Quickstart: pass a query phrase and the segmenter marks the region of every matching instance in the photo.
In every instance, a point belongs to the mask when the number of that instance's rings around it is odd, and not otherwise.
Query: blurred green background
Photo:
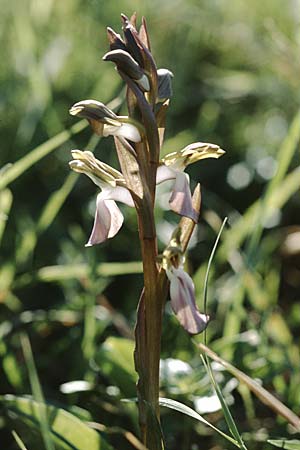
[[[98,140],[67,112],[76,101],[92,98],[105,102],[124,97],[123,87],[113,66],[100,60],[108,48],[105,29],[108,25],[120,32],[120,13],[146,15],[156,65],[174,72],[173,94],[169,111],[164,152],[178,150],[195,141],[214,142],[227,151],[219,161],[206,160],[190,168],[192,183],[200,182],[202,186],[202,216],[189,252],[188,265],[196,286],[198,304],[203,306],[203,285],[208,259],[223,218],[228,215],[228,225],[223,234],[210,274],[208,312],[212,318],[208,331],[208,342],[212,349],[253,378],[262,380],[264,386],[296,413],[300,414],[300,364],[299,347],[300,313],[300,199],[299,144],[300,0],[231,1],[219,0],[112,1],[88,0],[1,0],[0,31],[1,36],[0,103],[1,116],[0,193],[0,355],[1,361],[0,394],[30,394],[34,390],[29,356],[20,340],[21,332],[29,335],[40,381],[45,398],[83,418],[99,424],[104,437],[117,449],[133,448],[119,427],[138,434],[135,405],[120,402],[123,397],[135,397],[135,375],[130,359],[136,306],[142,284],[135,212],[123,207],[125,220],[122,230],[114,239],[93,248],[84,248],[92,227],[96,188],[86,177],[78,177],[69,171],[70,149],[93,149],[98,158],[116,166],[112,137]],[[198,409],[210,422],[227,431],[221,408],[214,406],[215,396],[194,342],[201,341],[201,336],[192,340],[179,326],[167,306],[162,343],[162,394]],[[294,438],[293,429],[226,372],[215,366],[215,375],[247,446],[252,449],[272,449],[266,439],[283,436]],[[192,419],[162,408],[162,423],[168,449],[213,449],[234,448],[215,433]],[[18,428],[29,449],[43,448],[20,412],[7,419],[8,406],[3,406],[0,421],[1,444],[7,449],[18,449],[10,430]],[[162,250],[179,218],[163,209],[168,194],[160,190],[157,212],[159,246]],[[87,383],[79,387],[62,384],[82,379]]]

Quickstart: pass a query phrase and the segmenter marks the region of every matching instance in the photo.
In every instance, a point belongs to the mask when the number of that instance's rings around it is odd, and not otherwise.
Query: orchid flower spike
[[[131,195],[127,188],[123,175],[118,171],[110,166],[96,159],[92,153],[88,151],[73,150],[71,153],[74,159],[69,163],[71,169],[76,172],[83,173],[89,177],[101,189],[101,193],[97,195],[96,210],[93,228],[89,239],[86,246],[90,246],[101,243],[110,238],[114,237],[122,226],[124,218],[115,201],[121,202],[133,208],[134,204]]]
[[[161,161],[157,171],[157,185],[168,180],[174,180],[172,192],[169,203],[172,210],[182,216],[189,217],[197,224],[198,219],[198,214],[194,209],[192,205],[192,201],[189,183],[189,176],[184,173],[185,168],[190,164],[202,159],[211,158],[218,158],[225,153],[219,146],[207,143],[198,142],[192,144],[177,152],[173,152],[165,156]]]
[[[163,253],[162,260],[162,265],[170,282],[170,296],[172,308],[183,328],[191,334],[200,334],[206,327],[209,320],[209,316],[200,312],[197,307],[195,297],[195,290],[193,282],[190,276],[185,272],[183,267],[184,263],[184,255],[182,251],[180,240],[181,229],[177,228],[169,244]]]
[[[102,103],[95,100],[84,100],[74,104],[69,111],[71,115],[80,117],[88,120],[94,132],[100,136],[104,136],[105,137],[111,135],[119,137],[123,137],[133,142],[139,142],[142,140],[141,135],[139,130],[142,126],[126,116],[117,116],[115,113]]]

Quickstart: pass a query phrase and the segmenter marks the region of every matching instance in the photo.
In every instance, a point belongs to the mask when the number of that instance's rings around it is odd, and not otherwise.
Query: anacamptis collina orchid
[[[103,60],[113,62],[127,89],[127,116],[119,115],[97,100],[85,100],[75,103],[70,110],[71,115],[87,119],[95,133],[100,136],[113,136],[120,167],[119,171],[100,161],[89,151],[73,150],[70,166],[74,171],[86,174],[99,188],[93,229],[86,245],[93,246],[114,237],[119,231],[123,222],[123,216],[116,203],[123,203],[136,209],[138,221],[138,229],[143,263],[144,285],[137,312],[135,364],[139,376],[138,393],[140,419],[143,443],[151,450],[157,447],[149,430],[151,419],[145,405],[149,406],[159,419],[158,395],[159,391],[159,368],[162,313],[167,295],[169,290],[172,308],[182,326],[191,334],[201,333],[207,325],[209,319],[207,315],[200,313],[196,305],[195,291],[192,279],[184,269],[185,250],[194,227],[198,221],[200,206],[200,192],[199,185],[192,198],[189,177],[185,170],[188,165],[207,158],[219,158],[225,152],[217,145],[201,142],[194,143],[181,150],[177,150],[162,157],[166,115],[172,93],[171,83],[173,75],[168,69],[157,69],[152,53],[145,18],[138,31],[135,14],[129,20],[125,15],[121,15],[123,26],[123,37],[109,28],[107,29],[110,51],[104,55]],[[170,209],[182,217],[168,245],[159,258],[157,247],[154,212],[156,185],[172,180],[169,201]]]

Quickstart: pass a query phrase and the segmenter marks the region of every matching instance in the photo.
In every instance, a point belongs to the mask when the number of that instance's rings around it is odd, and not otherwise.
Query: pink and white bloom
[[[119,231],[123,223],[124,219],[123,215],[114,201],[118,201],[132,207],[134,206],[132,198],[128,190],[123,187],[114,187],[116,188],[103,187],[101,193],[97,196],[95,217],[92,231],[88,241],[86,247],[101,243],[110,238],[113,238]]]
[[[189,176],[184,171],[188,165],[202,159],[211,158],[218,158],[225,153],[219,146],[207,143],[197,142],[186,147],[180,151],[168,154],[162,159],[157,171],[157,184],[170,180],[174,180],[171,196],[169,200],[170,208],[179,215],[191,218],[196,224],[198,220],[198,213],[193,209],[189,180]]]
[[[92,231],[86,246],[90,246],[104,242],[106,240],[115,236],[121,227],[124,219],[122,214],[115,202],[117,201],[133,207],[134,203],[130,193],[126,187],[122,174],[110,166],[96,159],[92,153],[88,151],[73,150],[71,153],[74,159],[69,163],[71,168],[77,172],[86,174],[101,190],[97,197],[94,223]]]
[[[170,298],[172,308],[183,328],[191,334],[197,334],[202,332],[206,327],[209,320],[209,316],[200,312],[198,309],[196,304],[194,284],[190,276],[185,272],[183,267],[184,261],[184,256],[182,249],[180,237],[181,235],[181,230],[179,226],[173,234],[169,244],[164,251],[162,257],[162,265],[170,282]]]
[[[194,284],[190,276],[184,271],[183,267],[176,268],[172,266],[165,271],[170,282],[170,296],[172,308],[183,328],[191,334],[197,334],[203,332],[207,325],[209,320],[209,316],[205,314],[200,313],[196,305]]]

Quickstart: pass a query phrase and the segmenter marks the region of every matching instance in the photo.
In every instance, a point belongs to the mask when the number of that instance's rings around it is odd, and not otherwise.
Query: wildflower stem
[[[143,263],[144,281],[144,287],[139,304],[136,329],[135,331],[136,337],[135,361],[136,369],[139,375],[138,390],[140,422],[143,443],[151,450],[156,450],[162,447],[157,442],[157,437],[153,431],[153,416],[159,424],[159,372],[160,350],[162,319],[162,298],[158,292],[157,246],[155,232],[154,218],[144,215],[143,211],[139,211],[139,229]],[[152,236],[148,235],[151,228],[153,232]],[[149,226],[149,218],[153,226]]]
[[[161,440],[159,430],[154,431],[154,426],[153,415],[156,419],[157,427],[159,429],[159,367],[161,343],[162,319],[162,314],[168,290],[168,282],[163,268],[158,271],[156,262],[157,256],[156,239],[154,235],[150,238],[143,235],[144,226],[143,215],[139,213],[140,223],[140,236],[142,248],[144,279],[144,286],[139,303],[137,314],[137,320],[135,332],[136,344],[135,355],[135,363],[136,369],[139,375],[138,388],[139,410],[139,416],[142,438],[142,440],[149,450],[157,450],[162,448]],[[194,221],[185,217],[181,219],[179,226],[181,229],[181,241],[184,251],[187,246],[195,225]],[[199,214],[201,200],[200,187],[199,184],[194,191],[193,200],[193,206]],[[149,233],[149,221],[147,227]]]

